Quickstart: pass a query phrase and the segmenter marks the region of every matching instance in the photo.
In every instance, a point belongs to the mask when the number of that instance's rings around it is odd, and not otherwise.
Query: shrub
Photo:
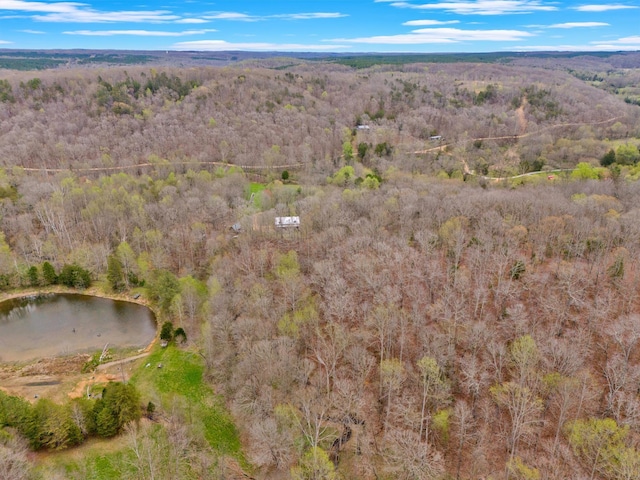
[[[168,312],[174,297],[179,293],[180,289],[179,283],[176,277],[170,272],[166,270],[159,270],[154,272],[152,277],[147,286],[148,297],[160,308],[162,312]]]
[[[54,268],[49,262],[45,261],[42,266],[42,273],[45,286],[46,285],[50,285],[58,283],[58,277]]]
[[[162,326],[160,335],[160,339],[168,342],[172,340],[173,338],[173,333],[174,331],[172,322],[168,321],[166,321]]]
[[[36,266],[31,266],[28,270],[27,274],[29,281],[29,285],[33,287],[39,285],[39,274],[38,270]]]
[[[600,165],[604,167],[607,167],[611,165],[616,162],[616,154],[614,150],[610,149],[600,160]]]
[[[113,291],[119,292],[125,289],[126,285],[124,281],[124,276],[121,262],[116,256],[110,255],[107,260],[107,279]]]
[[[187,338],[186,333],[182,327],[180,327],[175,330],[173,337],[177,343],[179,337],[181,337],[181,343],[182,343],[186,342]]]
[[[632,165],[638,162],[640,158],[640,152],[637,146],[632,144],[624,144],[617,147],[615,154],[615,158],[617,163],[621,165]]]
[[[68,287],[79,289],[88,288],[91,284],[90,272],[75,264],[72,265],[64,265],[58,279],[60,283]]]
[[[100,436],[105,437],[109,437],[119,433],[124,426],[129,422],[138,420],[141,416],[141,409],[139,403],[139,394],[133,385],[115,382],[107,385],[103,391],[102,398],[97,401],[93,409],[96,425],[96,433]]]

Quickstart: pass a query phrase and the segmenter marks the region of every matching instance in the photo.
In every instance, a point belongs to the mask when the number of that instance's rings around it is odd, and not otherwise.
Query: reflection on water
[[[148,308],[136,304],[83,295],[61,294],[48,294],[14,299],[0,303],[0,361],[20,361],[43,357],[81,352],[90,352],[103,348],[106,343],[112,346],[146,346],[153,340],[156,330],[155,318]]]

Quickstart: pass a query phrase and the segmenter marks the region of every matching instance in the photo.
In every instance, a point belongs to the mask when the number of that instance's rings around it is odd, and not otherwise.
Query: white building
[[[275,228],[299,228],[300,224],[300,216],[291,216],[289,217],[275,217]]]

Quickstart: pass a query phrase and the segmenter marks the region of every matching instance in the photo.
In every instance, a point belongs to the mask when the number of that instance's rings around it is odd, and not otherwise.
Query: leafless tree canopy
[[[184,328],[190,343],[204,358],[208,381],[223,395],[240,431],[246,456],[262,478],[364,478],[432,479],[447,478],[639,478],[640,404],[640,308],[638,304],[640,243],[640,186],[635,164],[599,171],[598,160],[614,147],[640,144],[640,108],[561,70],[524,65],[417,65],[357,70],[308,62],[291,69],[245,68],[123,68],[40,72],[5,75],[12,97],[0,102],[0,289],[39,286],[29,273],[30,266],[80,264],[96,279],[106,279],[109,256],[116,256],[128,281],[153,281],[155,272],[169,272],[180,280],[180,292],[171,298],[163,314]],[[179,478],[187,461],[208,466],[211,453],[190,441],[188,428],[174,419],[161,432],[142,426],[125,434],[142,478]],[[0,444],[0,478],[25,478],[29,465],[18,446]],[[577,428],[578,420],[611,418],[624,434],[616,444],[609,436],[593,449],[595,439]],[[491,180],[542,169],[573,169],[579,162],[597,173],[595,180],[561,171],[532,180]],[[273,229],[274,216],[301,216],[300,229]]]

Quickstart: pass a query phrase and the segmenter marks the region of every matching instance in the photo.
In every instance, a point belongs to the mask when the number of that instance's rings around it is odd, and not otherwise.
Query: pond
[[[146,307],[138,304],[84,295],[68,294],[49,294],[13,299],[0,303],[0,361],[8,362],[32,360],[38,358],[102,350],[107,342],[110,347],[145,347],[152,342],[156,333],[155,317],[152,311]]]

